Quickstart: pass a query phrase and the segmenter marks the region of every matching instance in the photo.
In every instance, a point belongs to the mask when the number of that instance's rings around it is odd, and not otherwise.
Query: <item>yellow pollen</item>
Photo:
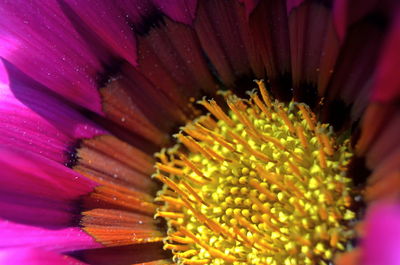
[[[346,168],[352,155],[349,150],[349,141],[338,142],[334,137],[332,128],[326,124],[321,124],[306,104],[293,102],[285,104],[272,99],[262,81],[256,81],[259,87],[260,96],[254,91],[249,93],[250,99],[241,99],[230,93],[226,93],[227,111],[214,100],[208,101],[204,99],[199,102],[211,113],[201,117],[188,124],[176,135],[177,145],[156,155],[159,161],[155,166],[158,172],[153,176],[165,184],[155,200],[160,205],[155,216],[166,219],[168,227],[167,235],[164,240],[164,249],[172,250],[174,262],[178,264],[226,264],[241,265],[254,264],[289,265],[312,264],[328,264],[337,253],[345,250],[347,242],[355,236],[349,221],[355,218],[355,213],[349,208],[352,202],[350,194],[351,182],[346,176]]]

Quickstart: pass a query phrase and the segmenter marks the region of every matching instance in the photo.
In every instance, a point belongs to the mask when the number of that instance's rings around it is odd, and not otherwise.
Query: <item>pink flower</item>
[[[171,254],[163,249],[162,239],[167,231],[153,217],[158,205],[153,200],[160,185],[152,179],[155,152],[173,143],[172,135],[178,128],[199,115],[199,108],[192,102],[205,96],[218,97],[217,90],[229,89],[240,95],[254,86],[253,79],[265,79],[272,95],[283,102],[294,100],[307,103],[318,116],[319,121],[332,124],[338,135],[350,134],[355,154],[347,174],[352,178],[360,200],[357,244],[348,247],[343,255],[337,257],[337,264],[354,264],[377,265],[400,264],[400,220],[398,195],[400,190],[400,145],[398,139],[400,131],[400,78],[397,73],[400,66],[400,11],[398,1],[382,0],[355,1],[279,0],[143,0],[119,1],[70,0],[28,1],[14,0],[0,3],[0,249],[0,264],[172,264]]]

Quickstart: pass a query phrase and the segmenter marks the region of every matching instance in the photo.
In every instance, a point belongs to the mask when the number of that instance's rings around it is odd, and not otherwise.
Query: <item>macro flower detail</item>
[[[215,101],[202,100],[200,104],[204,105],[218,121],[209,116],[202,116],[184,127],[176,137],[189,151],[188,155],[178,146],[158,154],[160,162],[156,166],[159,172],[154,176],[166,185],[156,199],[166,203],[155,215],[166,218],[169,229],[164,248],[173,250],[175,262],[186,264],[313,264],[332,259],[336,250],[345,250],[347,242],[354,237],[349,221],[355,219],[356,215],[350,208],[352,199],[351,180],[345,177],[346,168],[351,156],[347,140],[337,146],[332,138],[330,128],[325,124],[316,123],[315,116],[305,104],[291,102],[287,105],[272,101],[262,81],[258,81],[263,100],[254,92],[250,93],[251,100],[244,100],[231,95],[226,99],[230,111],[227,115]]]
[[[9,1],[0,1],[0,193],[0,264],[147,264],[286,264],[388,265],[400,263],[398,235],[400,151],[398,136],[400,130],[399,83],[400,5],[394,0],[123,0],[107,1],[89,0]]]

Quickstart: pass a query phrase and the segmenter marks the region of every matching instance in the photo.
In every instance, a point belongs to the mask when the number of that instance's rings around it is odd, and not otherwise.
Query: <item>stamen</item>
[[[209,114],[199,118],[184,127],[176,136],[180,144],[168,150],[168,156],[159,155],[155,177],[166,185],[158,194],[156,202],[163,202],[155,216],[165,218],[169,229],[164,241],[164,248],[172,250],[176,264],[209,264],[213,265],[230,264],[270,264],[274,265],[325,264],[345,248],[346,242],[355,235],[351,225],[355,213],[351,211],[350,180],[346,178],[346,167],[350,157],[348,141],[336,142],[328,125],[319,123],[307,105],[292,102],[285,104],[272,100],[263,82],[257,80],[262,100],[254,91],[249,93],[251,100],[240,99],[231,93],[225,95],[229,109],[226,113],[214,100],[200,102],[217,120],[212,119]]]

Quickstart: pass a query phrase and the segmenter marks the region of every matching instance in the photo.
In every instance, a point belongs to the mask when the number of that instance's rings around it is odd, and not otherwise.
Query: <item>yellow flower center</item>
[[[172,251],[176,264],[273,264],[277,265],[312,264],[328,264],[336,252],[345,250],[346,242],[355,235],[347,224],[356,214],[349,209],[351,202],[350,192],[351,182],[346,176],[346,167],[351,156],[347,139],[341,143],[334,141],[332,127],[317,122],[315,116],[305,104],[292,102],[285,104],[271,100],[262,81],[257,81],[261,97],[255,92],[249,93],[251,99],[241,99],[229,93],[225,95],[228,111],[224,111],[214,100],[200,102],[212,115],[203,116],[185,126],[176,136],[179,143],[173,148],[158,153],[157,173],[155,177],[165,184],[155,200],[162,202],[155,217],[164,217],[168,226],[167,236],[164,241],[164,248]]]

